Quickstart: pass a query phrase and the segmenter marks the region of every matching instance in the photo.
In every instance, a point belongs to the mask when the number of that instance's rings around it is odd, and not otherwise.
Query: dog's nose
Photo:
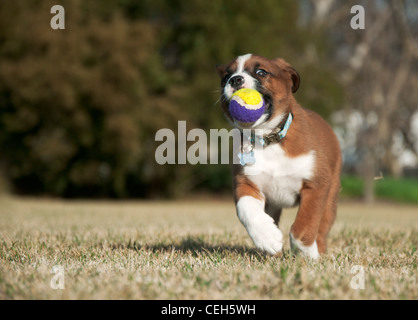
[[[244,83],[244,77],[239,75],[232,77],[229,81],[230,85],[234,88],[237,89],[241,87]]]

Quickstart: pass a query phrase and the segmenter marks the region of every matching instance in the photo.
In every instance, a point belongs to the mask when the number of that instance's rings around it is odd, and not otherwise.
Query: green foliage
[[[229,191],[231,185],[229,166],[157,165],[154,158],[156,131],[162,128],[172,128],[176,133],[177,121],[186,119],[188,130],[198,126],[203,129],[229,127],[216,103],[219,97],[219,80],[214,69],[215,64],[227,63],[236,56],[250,52],[273,58],[280,56],[292,63],[302,76],[302,85],[297,97],[303,106],[314,109],[326,116],[340,104],[343,95],[341,88],[325,62],[330,48],[326,40],[298,23],[299,10],[297,1],[236,1],[181,1],[146,0],[90,1],[73,0],[60,2],[66,10],[66,29],[58,31],[50,29],[50,9],[55,1],[1,1],[0,7],[0,164],[15,191],[22,193],[55,195],[59,196],[164,197],[188,194],[195,187]],[[305,58],[309,46],[314,48],[317,59],[310,61]]]
[[[377,196],[381,198],[387,199],[391,199],[395,200],[399,202],[418,203],[418,180],[408,178],[402,179],[384,178],[386,179],[376,181],[376,188]]]
[[[340,193],[342,197],[353,198],[361,198],[363,193],[363,183],[364,185],[363,179],[360,178],[355,176],[350,176],[344,175],[346,176],[342,176],[341,181],[341,193]]]
[[[418,203],[418,180],[405,178],[405,179],[384,178],[384,179],[375,181],[374,185],[376,196],[379,199],[391,200],[397,202]],[[342,186],[341,196],[347,198],[361,198],[363,193],[363,178],[352,176],[343,176],[341,180]]]

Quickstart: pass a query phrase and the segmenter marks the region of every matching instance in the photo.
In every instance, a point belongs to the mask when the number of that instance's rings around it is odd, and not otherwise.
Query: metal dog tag
[[[254,155],[254,151],[252,151],[248,153],[242,152],[238,153],[238,156],[240,160],[240,164],[243,166],[247,165],[247,164],[251,165],[255,163],[256,160]]]

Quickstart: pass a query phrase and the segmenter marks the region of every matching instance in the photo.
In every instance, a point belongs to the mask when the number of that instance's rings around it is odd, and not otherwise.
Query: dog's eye
[[[269,73],[268,72],[262,69],[258,69],[256,72],[257,75],[260,76],[265,76]]]
[[[230,78],[230,74],[225,75],[222,79],[222,83],[224,83],[225,84],[228,80]]]

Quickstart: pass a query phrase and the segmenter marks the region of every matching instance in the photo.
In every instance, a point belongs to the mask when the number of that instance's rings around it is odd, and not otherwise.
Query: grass
[[[418,286],[416,281],[418,233],[418,206],[392,205],[388,204],[369,206],[353,203],[341,203],[338,218],[329,238],[329,252],[318,261],[311,261],[291,255],[287,235],[297,211],[289,210],[284,212],[280,228],[287,237],[282,257],[267,256],[255,250],[246,232],[237,219],[232,202],[203,201],[189,202],[76,202],[12,198],[0,198],[0,299],[418,299]],[[365,274],[365,290],[352,289],[350,283],[355,275],[350,272],[355,265],[363,266]],[[64,268],[65,289],[60,290],[51,289],[51,281],[55,275],[51,270],[57,264]]]
[[[389,178],[385,178],[380,180],[376,180],[374,185],[375,189],[376,198],[381,199],[414,204],[418,204],[418,179],[406,178],[399,179]],[[341,180],[342,184],[342,196],[348,198],[362,198],[363,182],[362,178],[351,176],[343,176]]]

